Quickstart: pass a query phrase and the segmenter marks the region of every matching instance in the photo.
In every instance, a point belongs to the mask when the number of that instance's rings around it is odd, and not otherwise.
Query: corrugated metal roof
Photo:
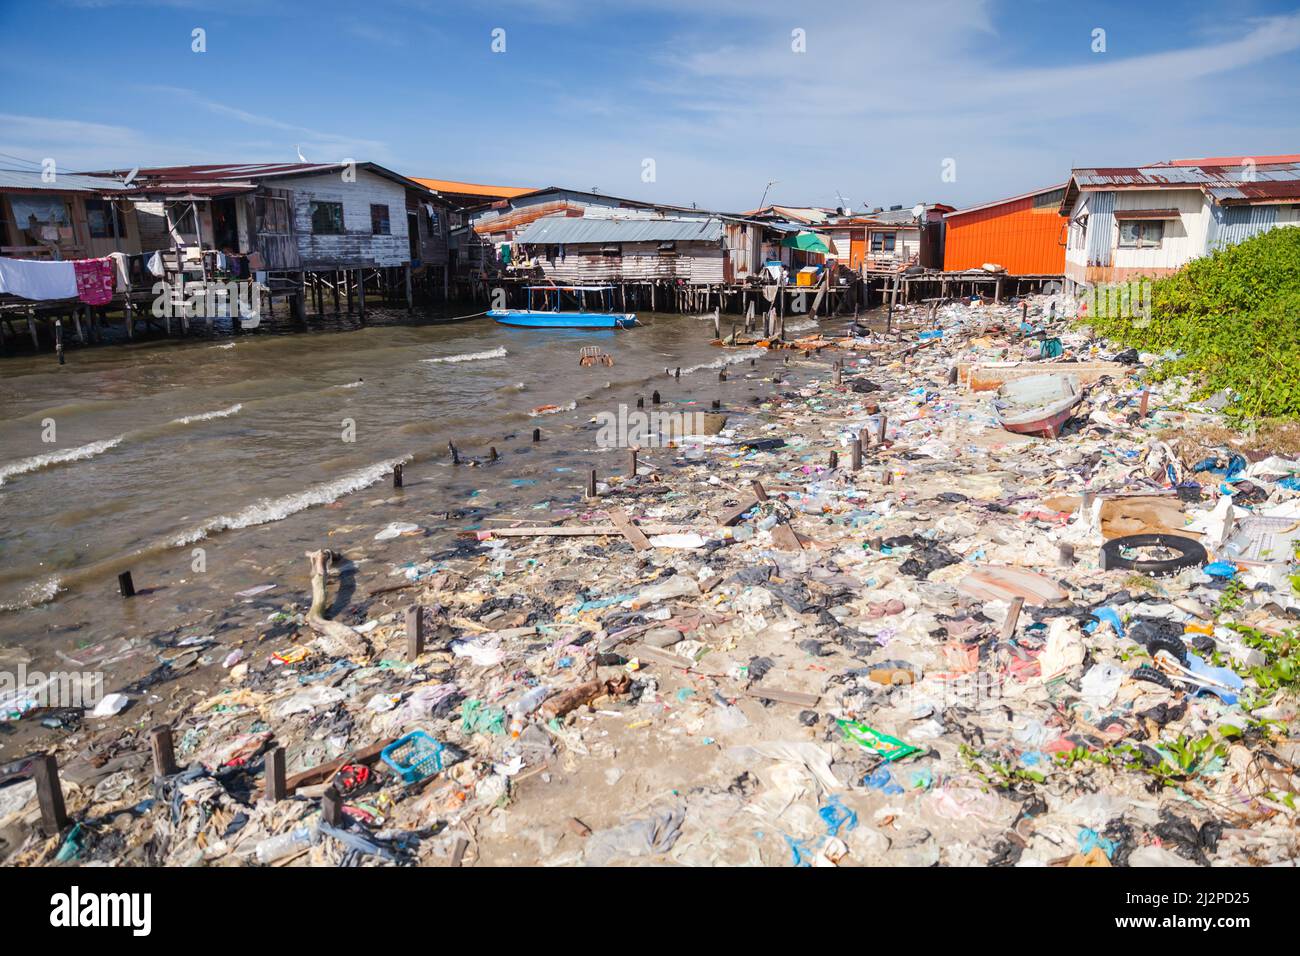
[[[692,241],[719,241],[722,236],[722,222],[716,219],[581,218],[557,216],[541,218],[531,223],[516,235],[516,242],[539,244],[564,244],[587,243]]]
[[[1112,186],[1154,188],[1196,186],[1224,186],[1243,183],[1288,182],[1300,180],[1300,163],[1275,163],[1250,166],[1170,166],[1087,168],[1073,170],[1074,182],[1081,188],[1094,188]]]
[[[120,188],[122,184],[120,180],[110,178],[58,172],[54,182],[45,182],[42,178],[42,173],[36,171],[0,169],[0,188],[60,191],[102,191]]]
[[[1300,196],[1300,162],[1276,162],[1247,165],[1207,165],[1199,166],[1160,164],[1138,167],[1110,167],[1074,169],[1060,208],[1062,215],[1068,215],[1080,190],[1187,188],[1199,188],[1217,201],[1245,203],[1276,201]]]
[[[137,169],[130,188],[137,193],[174,191],[179,188],[204,196],[220,195],[219,188],[238,191],[252,189],[260,180],[291,176],[304,176],[341,172],[354,164],[338,162],[326,163],[297,163],[215,164],[142,168]],[[354,168],[366,170],[410,189],[426,193],[430,192],[427,187],[391,170],[371,162],[357,162]],[[102,174],[120,177],[127,175],[125,170],[112,170]]]

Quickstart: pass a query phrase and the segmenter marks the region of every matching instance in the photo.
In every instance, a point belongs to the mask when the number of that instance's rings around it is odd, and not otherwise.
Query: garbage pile
[[[636,474],[609,475],[569,521],[482,525],[420,563],[391,569],[391,579],[329,621],[303,620],[294,637],[196,648],[223,674],[217,691],[169,718],[174,763],[159,772],[149,730],[139,717],[68,735],[57,752],[70,824],[42,833],[34,783],[21,767],[0,768],[0,834],[11,864],[319,865],[622,864],[1173,866],[1293,863],[1297,854],[1297,543],[1300,539],[1300,460],[1223,435],[1222,398],[1201,403],[1144,375],[1156,357],[1115,351],[1064,321],[1069,302],[1044,298],[1001,305],[975,301],[898,311],[899,326],[729,373],[750,379],[757,401],[726,408],[722,431],[642,449]],[[1039,375],[1068,376],[1066,419],[1042,435],[1006,430],[1006,403],[1032,403],[1013,384]]]

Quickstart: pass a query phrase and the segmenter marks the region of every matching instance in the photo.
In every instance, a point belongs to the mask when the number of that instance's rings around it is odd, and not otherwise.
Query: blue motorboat
[[[580,286],[562,287],[550,285],[527,287],[528,309],[492,309],[486,314],[500,324],[521,327],[552,329],[626,329],[637,325],[635,313],[618,313],[610,311],[589,311],[585,309],[587,292],[600,292],[602,304],[608,309],[611,304],[613,286]],[[574,293],[580,305],[580,312],[559,311],[563,292]],[[550,305],[553,296],[554,308],[533,308],[535,292],[541,293],[541,304]]]

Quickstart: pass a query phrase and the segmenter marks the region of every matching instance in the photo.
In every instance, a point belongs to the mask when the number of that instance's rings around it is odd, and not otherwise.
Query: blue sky
[[[770,199],[792,204],[872,206],[937,201],[963,206],[1064,180],[1071,165],[1128,165],[1177,157],[1300,152],[1300,5],[1256,0],[1175,3],[947,2],[770,3],[765,0],[502,0],[498,2],[187,0],[0,0],[0,154],[38,161],[51,156],[66,170],[205,162],[293,161],[299,148],[309,160],[369,159],[410,175],[528,186],[561,185],[659,201],[733,210],[755,207],[771,179]],[[191,51],[194,28],[206,30],[206,53]],[[505,30],[505,52],[491,50],[495,29]],[[1105,52],[1093,52],[1095,29],[1105,30]],[[643,180],[644,160],[654,160],[654,182]],[[802,30],[806,52],[794,52],[794,30]],[[947,159],[956,179],[942,178]]]

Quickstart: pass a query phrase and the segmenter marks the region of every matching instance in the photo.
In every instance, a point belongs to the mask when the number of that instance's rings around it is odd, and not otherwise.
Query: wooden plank
[[[650,542],[644,533],[633,523],[631,518],[621,509],[614,508],[608,510],[608,515],[612,523],[632,545],[636,551],[643,551],[651,548]]]
[[[331,778],[339,769],[348,764],[370,764],[378,759],[382,750],[397,740],[393,737],[374,744],[359,751],[353,752],[328,763],[319,765],[294,775],[285,781],[284,790],[286,796],[292,795],[297,788],[323,782]],[[259,791],[254,793],[254,801],[262,795]]]
[[[629,650],[629,655],[643,660],[647,660],[668,667],[676,667],[689,670],[694,668],[694,661],[671,652],[652,647],[643,643],[638,643],[631,646]]]
[[[771,535],[773,543],[780,551],[800,551],[804,549],[801,539],[787,523],[781,522],[771,529]]]
[[[807,708],[815,707],[820,699],[820,695],[772,688],[749,688],[742,691],[748,697],[791,704]]]
[[[719,519],[720,526],[729,527],[736,525],[740,520],[743,515],[754,508],[758,505],[758,501],[754,499],[746,502],[724,513]]]

